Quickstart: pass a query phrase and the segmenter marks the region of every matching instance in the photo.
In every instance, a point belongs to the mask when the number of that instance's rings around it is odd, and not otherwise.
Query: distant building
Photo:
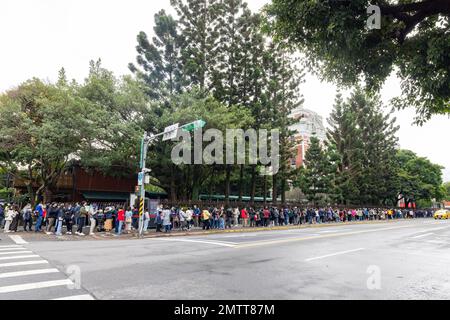
[[[295,158],[291,159],[291,166],[298,168],[302,166],[305,158],[305,153],[309,146],[311,136],[316,136],[323,143],[326,139],[326,132],[325,128],[323,124],[323,117],[312,111],[301,107],[293,110],[291,113],[290,117],[298,121],[290,127],[290,130],[295,131],[295,132],[292,138],[296,141],[296,153]]]

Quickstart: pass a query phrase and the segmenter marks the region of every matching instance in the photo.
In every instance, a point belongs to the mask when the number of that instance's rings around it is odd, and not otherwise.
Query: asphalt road
[[[18,245],[3,233],[0,237],[0,299],[52,299],[59,298],[110,299],[328,299],[450,299],[450,220],[417,219],[364,224],[348,225],[344,224],[318,228],[219,234],[197,236],[125,240],[121,239],[70,241],[38,241]],[[42,261],[38,264],[20,265],[17,262]]]

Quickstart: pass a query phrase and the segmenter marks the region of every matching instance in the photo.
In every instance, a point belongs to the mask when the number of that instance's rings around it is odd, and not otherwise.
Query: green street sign
[[[203,128],[206,124],[206,122],[202,120],[197,120],[183,127],[183,130],[186,131],[190,132],[195,130],[199,128]]]

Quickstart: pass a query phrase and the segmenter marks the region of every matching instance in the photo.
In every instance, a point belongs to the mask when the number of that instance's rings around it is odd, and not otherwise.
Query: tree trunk
[[[239,197],[238,201],[240,202],[242,201],[243,193],[243,181],[244,169],[244,165],[241,164],[240,169],[239,187]]]
[[[256,166],[254,165],[252,165],[251,178],[251,199],[250,201],[253,206],[254,202],[254,201],[256,189]]]
[[[277,202],[277,175],[273,175],[272,178],[273,185],[272,186],[272,203],[275,205]]]
[[[267,199],[267,176],[264,175],[263,178],[264,179],[263,186],[263,197],[264,205],[266,205]]]
[[[229,202],[230,190],[230,185],[231,169],[231,165],[226,165],[226,171],[225,188],[225,202],[228,206]]]
[[[171,173],[170,178],[170,198],[172,202],[175,202],[177,198],[176,189],[175,179],[174,172],[174,166],[172,165],[170,165],[170,169]]]

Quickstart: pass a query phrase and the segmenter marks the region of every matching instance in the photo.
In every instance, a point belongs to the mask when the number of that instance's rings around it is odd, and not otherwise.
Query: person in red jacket
[[[270,212],[266,206],[263,211],[263,222],[265,227],[267,227],[269,224]]]
[[[248,213],[246,209],[247,208],[243,208],[241,211],[241,217],[243,221],[243,227],[247,227],[248,225]]]
[[[117,220],[119,224],[118,227],[117,235],[120,235],[122,230],[122,227],[124,223],[125,219],[125,210],[121,207],[120,207],[117,213]]]

